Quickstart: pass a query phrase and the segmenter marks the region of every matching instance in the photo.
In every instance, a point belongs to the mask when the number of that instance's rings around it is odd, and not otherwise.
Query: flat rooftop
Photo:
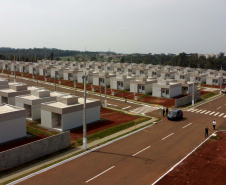
[[[0,105],[0,114],[9,113],[9,112],[13,112],[21,110],[24,110],[21,108],[17,107],[6,104],[2,104],[4,105]]]

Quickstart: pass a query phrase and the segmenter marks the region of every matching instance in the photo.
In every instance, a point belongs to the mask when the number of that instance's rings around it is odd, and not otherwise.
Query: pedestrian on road
[[[214,119],[213,123],[213,127],[215,131],[216,124],[216,121]]]
[[[166,116],[168,116],[168,106],[166,109]]]
[[[125,104],[127,101],[125,96],[125,98]]]
[[[209,137],[208,136],[208,129],[209,131],[208,125],[205,129],[205,138]]]
[[[163,107],[163,118],[165,115],[165,109]]]

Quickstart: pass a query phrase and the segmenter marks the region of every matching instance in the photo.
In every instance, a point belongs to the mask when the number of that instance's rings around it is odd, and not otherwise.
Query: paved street
[[[224,117],[226,108],[226,96],[223,96],[215,100],[207,103],[195,108],[196,111],[190,110],[184,112],[184,119],[179,121],[169,121],[165,118],[159,123],[153,126],[102,148],[52,169],[24,181],[18,184],[99,184],[151,184],[197,146],[205,139],[204,134],[204,127],[209,126],[210,135],[213,131],[212,124],[213,119],[215,119],[217,123],[216,129],[226,129],[226,118]],[[218,113],[220,114],[204,114],[209,111]],[[197,114],[197,110],[204,110],[199,112]]]

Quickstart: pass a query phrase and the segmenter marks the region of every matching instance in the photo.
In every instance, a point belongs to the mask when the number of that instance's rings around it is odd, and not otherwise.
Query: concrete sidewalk
[[[49,165],[63,159],[68,158],[79,153],[83,151],[83,146],[80,146],[76,148],[63,153],[56,156],[52,158],[48,159],[42,161],[24,168],[11,173],[6,175],[2,177],[0,177],[0,183],[3,183],[10,180],[16,178],[20,178],[18,177],[26,175],[29,173],[33,173],[31,172],[37,170],[40,168],[44,168],[44,166]],[[132,131],[133,131],[146,125],[152,122],[154,122],[159,118],[150,118],[150,120],[144,122],[134,126],[126,129],[117,133],[110,135],[106,137],[92,142],[87,144],[87,148],[89,149],[93,147],[98,146],[110,140]]]

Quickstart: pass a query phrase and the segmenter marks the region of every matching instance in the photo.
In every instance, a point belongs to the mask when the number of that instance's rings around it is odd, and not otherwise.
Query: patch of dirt
[[[131,121],[138,119],[138,117],[131,115],[126,114],[108,109],[101,109],[101,119],[103,119],[92,124],[87,125],[87,135],[90,135],[97,132],[114,126]],[[82,127],[76,129],[70,130],[70,139],[71,141],[76,140],[83,137],[83,131]]]
[[[205,85],[207,84],[201,86],[205,87],[209,87],[216,88],[220,88],[220,85]],[[226,88],[226,85],[222,85],[222,88]]]
[[[207,142],[200,148],[186,159],[178,166],[161,180],[156,185],[173,185],[177,184],[202,185],[214,185],[212,184],[221,185],[226,185],[226,177],[225,179],[226,171],[226,132],[222,132],[218,134],[219,139],[214,139],[212,138]]]

